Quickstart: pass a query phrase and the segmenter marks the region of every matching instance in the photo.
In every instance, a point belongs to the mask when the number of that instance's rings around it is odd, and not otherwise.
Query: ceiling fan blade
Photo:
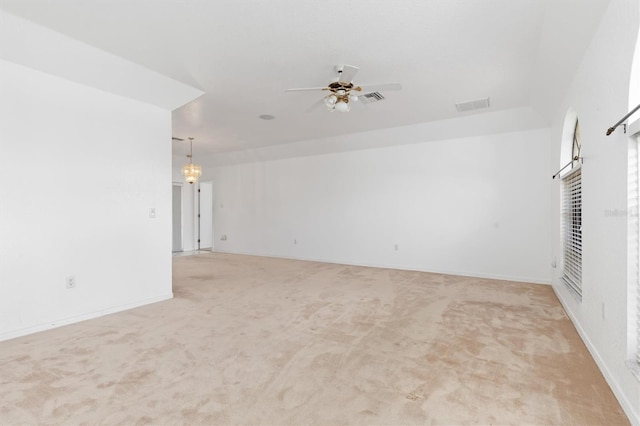
[[[310,113],[314,111],[322,105],[324,104],[324,98],[321,98],[312,104],[307,108],[306,108],[304,112],[306,113]]]
[[[362,90],[369,91],[374,91],[383,90],[388,91],[399,90],[403,89],[400,83],[389,83],[387,84],[383,84],[363,85],[359,86]]]
[[[358,67],[347,65],[343,65],[342,70],[342,71],[339,75],[339,79],[337,80],[341,83],[345,83],[346,84],[351,83],[353,79],[357,73],[359,69]]]
[[[362,96],[357,96],[357,100],[349,103],[350,105],[354,105],[357,109],[363,108],[362,109],[368,110],[369,108],[367,104],[362,100],[363,96],[361,95]]]
[[[305,91],[313,91],[324,90],[328,90],[328,88],[326,87],[312,87],[308,88],[296,88],[286,89],[285,92]]]

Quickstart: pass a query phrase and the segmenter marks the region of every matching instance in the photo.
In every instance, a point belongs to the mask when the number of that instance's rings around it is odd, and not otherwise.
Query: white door
[[[182,230],[182,185],[174,183],[172,189],[172,242],[172,251],[175,252],[183,251]]]
[[[199,211],[199,249],[213,249],[213,186],[212,182],[201,182],[199,188],[199,205],[198,203]]]

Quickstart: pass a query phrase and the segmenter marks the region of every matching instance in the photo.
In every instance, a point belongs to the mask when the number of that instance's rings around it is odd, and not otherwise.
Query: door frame
[[[201,223],[202,219],[201,186],[203,184],[207,184],[211,190],[210,199],[211,197],[210,214],[212,222],[213,220],[213,181],[202,181],[198,183],[196,205],[196,209],[197,237],[197,250],[209,250],[213,251],[215,247],[215,240],[213,230],[213,223],[211,223],[211,235],[209,235],[211,242],[211,246],[203,249],[201,246],[202,238],[202,228]]]
[[[172,226],[172,253],[180,252],[184,252],[184,205],[183,207],[184,188],[183,183],[179,182],[172,182],[172,218],[171,222]],[[175,208],[174,203],[174,188],[180,188],[180,202],[179,206],[180,214],[180,222],[179,226],[180,232],[180,249],[176,251],[174,249],[174,224],[175,226],[174,219],[175,219],[173,213]]]

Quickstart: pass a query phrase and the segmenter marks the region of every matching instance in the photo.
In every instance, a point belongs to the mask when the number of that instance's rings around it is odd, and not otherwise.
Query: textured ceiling
[[[174,136],[195,137],[194,148],[201,156],[439,120],[460,116],[453,103],[490,96],[492,111],[533,105],[541,109],[553,104],[569,82],[607,4],[608,0],[275,0],[269,1],[247,0],[0,0],[0,8],[122,57],[205,91],[204,96],[174,112]],[[321,108],[307,114],[304,110],[320,98],[323,92],[284,93],[286,88],[325,85],[335,77],[333,65],[347,63],[361,68],[354,81],[359,84],[402,83],[403,91],[383,92],[385,100],[365,107],[355,104],[350,113],[331,113]],[[258,118],[262,113],[276,116],[269,122]],[[175,146],[174,151],[185,151],[185,144]]]

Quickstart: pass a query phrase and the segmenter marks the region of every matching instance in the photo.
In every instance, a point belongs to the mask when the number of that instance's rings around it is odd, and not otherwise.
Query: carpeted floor
[[[549,286],[413,272],[223,254],[213,253],[174,258],[174,299],[144,307],[0,343],[0,424],[258,424],[281,425],[324,424],[462,424],[609,425],[629,423]]]

